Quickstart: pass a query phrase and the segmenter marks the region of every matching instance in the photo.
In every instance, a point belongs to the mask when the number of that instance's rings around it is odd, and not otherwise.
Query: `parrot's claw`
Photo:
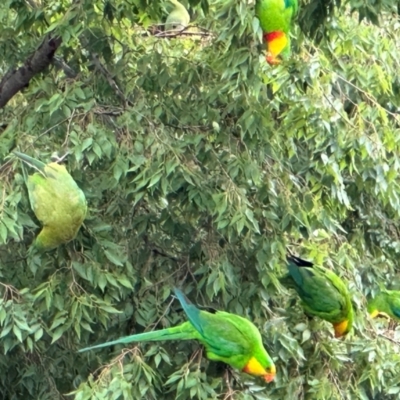
[[[277,65],[281,63],[281,60],[280,60],[273,55],[272,53],[268,52],[266,56],[266,61],[271,65]]]
[[[59,157],[57,152],[53,152],[51,156],[51,159],[52,161],[57,163],[60,164],[70,153],[68,150],[63,156]]]

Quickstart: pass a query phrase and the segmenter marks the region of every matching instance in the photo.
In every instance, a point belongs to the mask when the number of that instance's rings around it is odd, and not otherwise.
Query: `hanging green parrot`
[[[379,315],[385,315],[397,321],[400,321],[400,291],[381,290],[381,292],[368,302],[367,308],[370,315],[373,319]]]
[[[282,279],[282,283],[295,289],[302,301],[303,307],[307,315],[317,316],[333,324],[335,333],[335,337],[340,337],[345,335],[351,330],[353,321],[353,310],[349,293],[345,283],[333,272],[325,268],[318,266],[294,256],[287,257],[289,274]]]
[[[168,16],[166,22],[165,26],[167,31],[177,30],[181,30],[185,28],[189,24],[190,20],[190,16],[187,10],[181,3],[176,0],[168,0],[174,7]]]
[[[263,345],[260,333],[254,324],[241,316],[221,311],[212,310],[212,312],[201,310],[189,302],[180,290],[175,289],[175,293],[183,308],[189,320],[178,326],[156,331],[138,334],[125,337],[112,341],[79,350],[80,352],[117,344],[144,341],[173,340],[185,340],[196,339],[205,346],[207,356],[210,360],[221,361],[239,370],[255,376],[262,376],[266,382],[270,382],[274,379],[276,372],[275,365]]]
[[[260,20],[260,24],[264,34],[264,39],[267,45],[267,62],[272,65],[281,63],[277,57],[282,54],[283,58],[288,58],[290,54],[290,34],[291,22],[297,11],[298,7],[298,0],[256,0],[256,5],[255,10],[257,18]]]
[[[46,251],[68,242],[75,237],[86,215],[87,209],[86,197],[63,165],[53,162],[46,165],[42,162],[22,153],[15,151],[14,154],[24,162],[38,171],[27,178],[28,192],[31,206],[36,216],[43,226],[43,228],[33,244],[39,250]]]

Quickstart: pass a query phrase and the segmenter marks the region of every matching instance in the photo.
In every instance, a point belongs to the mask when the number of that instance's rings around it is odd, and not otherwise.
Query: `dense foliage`
[[[254,0],[191,0],[189,9],[194,27],[190,34],[169,38],[149,34],[151,24],[165,20],[162,1],[10,0],[0,3],[0,75],[23,63],[49,34],[63,38],[51,67],[39,74],[0,111],[0,326],[0,391],[2,399],[224,399],[397,399],[400,391],[399,331],[385,320],[371,321],[365,311],[366,298],[383,287],[399,289],[397,262],[400,246],[399,151],[399,24],[395,1],[309,2],[303,5],[294,32],[292,60],[272,68],[266,62],[258,20],[254,18]],[[107,348],[77,355],[77,349],[137,332],[172,326],[185,320],[182,310],[171,295],[174,285],[183,287],[192,301],[246,316],[260,328],[266,347],[277,365],[277,379],[269,385],[236,371],[227,376],[224,367],[206,360],[197,342],[166,342]],[[10,153],[17,149],[47,162],[54,151],[62,155],[69,150],[66,166],[88,199],[89,213],[75,241],[43,254],[28,250],[40,227],[29,205],[23,167]],[[297,296],[278,282],[285,272],[286,249],[330,268],[348,282],[356,312],[354,331],[344,340],[334,340],[330,324],[304,315]]]

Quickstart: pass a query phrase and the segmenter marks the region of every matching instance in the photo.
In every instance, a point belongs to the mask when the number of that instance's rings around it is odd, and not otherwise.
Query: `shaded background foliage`
[[[254,16],[254,2],[226,0],[186,2],[195,24],[205,29],[202,35],[166,39],[146,34],[148,27],[165,19],[161,1],[8,1],[0,5],[0,69],[3,74],[24,62],[48,33],[63,38],[51,68],[39,75],[1,111],[0,158],[1,189],[0,252],[1,395],[5,399],[95,399],[233,398],[238,399],[396,399],[400,390],[398,331],[384,320],[373,324],[365,314],[365,299],[382,285],[398,289],[397,257],[399,250],[399,98],[397,1],[304,2],[294,32],[294,55],[288,63],[271,69],[265,62],[259,26]],[[265,345],[277,364],[277,380],[268,386],[237,372],[226,381],[223,368],[205,359],[197,342],[155,343],[76,354],[76,349],[133,333],[175,325],[184,319],[182,311],[170,295],[173,285],[182,285],[193,301],[246,316],[261,329]],[[7,155],[16,148],[47,162],[54,151],[69,152],[67,167],[88,199],[89,214],[75,241],[43,255],[27,252],[40,226],[30,208],[20,163]],[[285,272],[285,248],[332,269],[348,281],[357,315],[354,332],[345,341],[335,340],[327,323],[306,318],[295,294],[280,286],[278,278]]]

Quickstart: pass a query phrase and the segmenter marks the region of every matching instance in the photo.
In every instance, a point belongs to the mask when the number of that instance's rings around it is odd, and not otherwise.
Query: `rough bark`
[[[0,108],[3,108],[14,95],[29,85],[30,80],[37,74],[41,72],[51,63],[55,53],[62,41],[60,37],[47,37],[35,52],[25,61],[24,65],[17,69],[10,70],[4,77],[0,83]]]

